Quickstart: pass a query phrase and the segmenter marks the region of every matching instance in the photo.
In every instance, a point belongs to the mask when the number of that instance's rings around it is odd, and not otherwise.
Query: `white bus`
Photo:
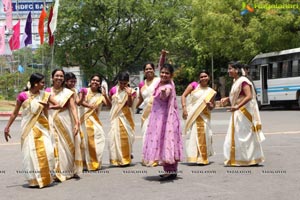
[[[269,105],[283,104],[289,107],[295,103],[300,107],[300,48],[296,48],[294,49],[290,49],[277,52],[273,52],[260,54],[254,57],[249,64],[250,68],[250,75],[253,81],[256,88],[257,96],[258,101],[260,106]]]

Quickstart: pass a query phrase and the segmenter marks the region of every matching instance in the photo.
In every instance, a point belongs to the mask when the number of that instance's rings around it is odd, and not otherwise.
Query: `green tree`
[[[176,0],[163,0],[159,1],[153,0],[88,0],[84,1],[78,0],[66,0],[61,2],[59,13],[59,19],[58,30],[56,34],[56,42],[55,53],[57,62],[64,66],[69,66],[76,65],[80,66],[86,76],[88,76],[96,71],[107,75],[111,77],[121,70],[135,71],[139,71],[143,62],[158,60],[160,50],[164,48],[168,49],[171,48],[170,40],[176,35],[177,31],[181,31],[176,21],[180,17],[185,6],[186,1]]]
[[[253,13],[249,13],[245,15],[241,15],[243,0],[234,1],[234,0],[225,1],[221,0],[211,1],[197,0],[193,1],[193,6],[195,10],[195,16],[192,29],[193,33],[193,37],[197,40],[198,44],[203,48],[203,54],[206,54],[220,60],[225,66],[225,61],[236,60],[247,62],[257,54],[261,52],[268,52],[298,47],[300,42],[299,31],[299,24],[300,20],[299,16],[299,12],[292,9],[271,9],[269,10],[256,8]],[[278,3],[277,1],[265,0],[263,1],[255,0],[248,3],[253,6],[256,4],[270,4]],[[290,1],[284,0],[279,3],[291,3]]]

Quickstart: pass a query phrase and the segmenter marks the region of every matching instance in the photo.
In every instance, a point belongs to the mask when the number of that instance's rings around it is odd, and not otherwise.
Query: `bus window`
[[[273,64],[269,64],[268,67],[268,79],[272,79],[273,73]]]
[[[298,76],[300,76],[300,63],[298,59]]]
[[[287,73],[287,77],[292,77],[292,60],[290,60],[289,62],[288,60]]]
[[[273,65],[272,78],[273,79],[277,78],[277,73],[278,63],[274,63]]]
[[[298,60],[294,60],[292,64],[292,77],[294,77],[298,76],[298,67],[299,69],[298,65],[299,61]]]
[[[250,70],[252,80],[259,80],[260,79],[259,74],[258,66],[256,64],[252,69],[251,67],[251,72]]]
[[[288,61],[284,61],[282,64],[281,72],[281,76],[277,77],[280,78],[280,77],[284,78],[288,77]]]
[[[281,78],[282,77],[282,73],[283,63],[281,62],[279,62],[277,68],[277,73],[275,78]]]

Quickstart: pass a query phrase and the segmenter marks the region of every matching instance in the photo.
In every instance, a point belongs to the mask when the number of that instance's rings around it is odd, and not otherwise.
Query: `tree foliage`
[[[160,49],[168,49],[172,47],[170,40],[181,30],[175,20],[182,18],[181,11],[184,7],[186,1],[178,0],[90,0],[83,1],[78,0],[66,0],[61,2],[59,14],[59,22],[58,31],[56,35],[56,54],[58,62],[65,66],[76,65],[80,65],[87,76],[95,71],[106,74],[111,77],[120,71],[126,70],[131,71],[139,71],[143,62],[148,61],[154,61],[158,60]]]
[[[195,10],[195,16],[193,20],[193,29],[192,27],[193,36],[203,48],[203,54],[213,54],[215,58],[218,58],[225,61],[236,60],[240,60],[246,62],[250,61],[255,55],[261,52],[268,52],[281,50],[298,47],[300,41],[299,30],[299,10],[287,9],[272,9],[254,8],[254,12],[245,15],[241,15],[243,0],[230,0],[226,1],[220,0],[213,1],[197,0],[193,0],[193,6]],[[292,2],[286,0],[278,2],[270,0],[268,1],[255,0],[248,3],[251,6],[258,5],[267,5],[279,3],[283,4]]]

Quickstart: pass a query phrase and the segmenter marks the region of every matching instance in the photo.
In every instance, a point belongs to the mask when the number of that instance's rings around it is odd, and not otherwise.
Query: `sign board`
[[[27,12],[31,11],[33,12],[37,12],[41,11],[44,6],[44,2],[32,2],[34,1],[28,2],[22,2],[18,1],[20,2],[12,2],[13,13],[14,12]],[[46,8],[50,7],[52,3],[53,2],[46,2]]]

